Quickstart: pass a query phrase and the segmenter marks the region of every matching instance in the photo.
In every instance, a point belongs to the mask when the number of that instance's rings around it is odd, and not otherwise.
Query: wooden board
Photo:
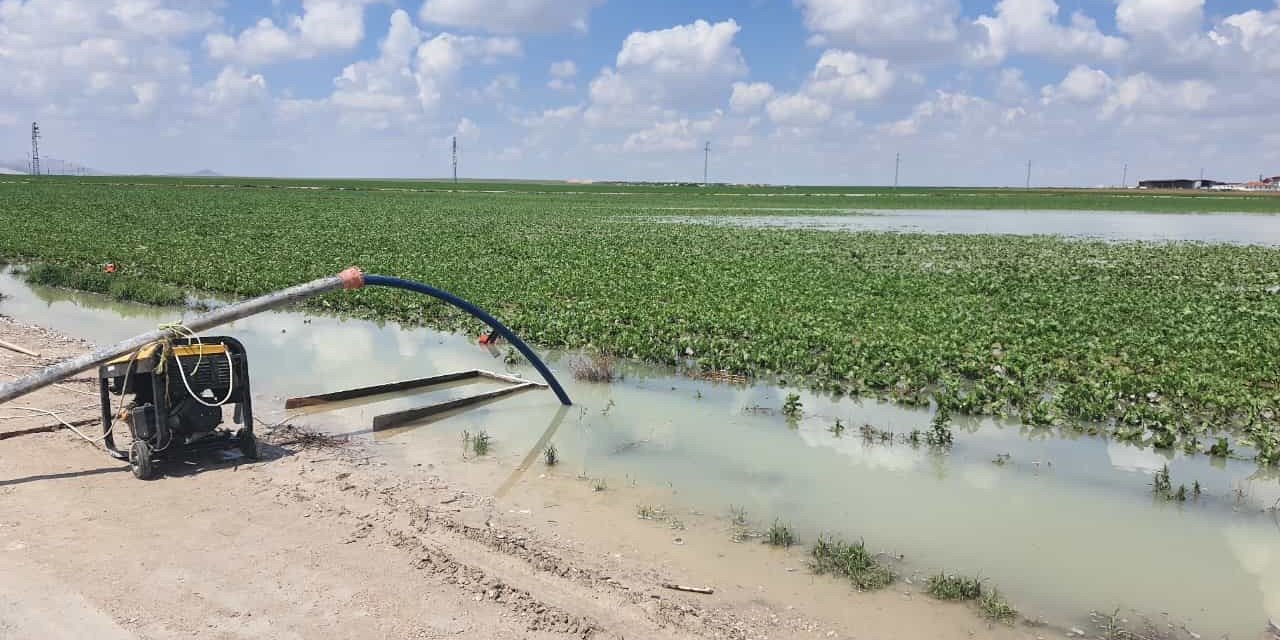
[[[545,386],[531,381],[500,389],[473,395],[428,406],[381,415],[374,418],[372,430],[376,432],[394,428],[425,419],[429,417],[466,407],[490,401],[512,394]]]

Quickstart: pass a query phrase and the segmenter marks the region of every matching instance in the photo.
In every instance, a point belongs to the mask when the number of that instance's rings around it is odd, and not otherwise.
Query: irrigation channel
[[[1226,244],[1280,246],[1280,217],[1272,214],[1167,214],[1132,212],[965,210],[841,210],[829,215],[803,215],[801,210],[791,209],[782,215],[768,213],[746,216],[668,216],[660,219],[677,223],[696,223],[761,228],[809,229],[827,231],[879,231],[933,234],[992,235],[1046,235],[1114,241],[1174,242],[1189,241]]]
[[[566,381],[577,406],[564,410],[550,392],[529,393],[414,428],[371,434],[369,424],[375,414],[424,404],[428,397],[400,398],[303,417],[297,422],[376,441],[375,454],[390,467],[419,465],[443,452],[460,458],[462,432],[488,431],[498,445],[484,464],[495,472],[488,490],[501,496],[503,482],[521,482],[541,472],[512,472],[551,427],[564,472],[663,497],[666,508],[727,516],[731,504],[745,509],[760,529],[776,518],[792,524],[803,544],[829,533],[904,557],[895,569],[916,581],[940,570],[983,576],[1024,613],[1061,629],[1088,628],[1088,611],[1132,608],[1206,637],[1254,638],[1271,617],[1280,620],[1280,523],[1271,508],[1280,498],[1280,481],[1249,461],[1166,454],[1090,437],[1069,438],[1008,423],[956,420],[956,446],[945,455],[901,442],[866,441],[858,432],[863,423],[901,434],[927,427],[931,416],[923,411],[800,392],[804,415],[792,425],[777,410],[793,390],[765,383],[748,385],[707,382],[635,363],[622,363],[623,380],[607,385],[572,382],[565,368],[569,354],[551,353],[546,360]],[[215,331],[239,337],[248,348],[257,412],[267,421],[282,418],[284,398],[478,367],[536,377],[529,365],[504,365],[504,353],[491,353],[464,336],[289,311],[265,313]],[[0,275],[1,313],[104,345],[174,320],[183,310],[119,303],[99,296],[29,286],[7,271]],[[1152,476],[1167,463],[1175,485],[1201,483],[1203,495],[1182,504],[1152,497]],[[568,522],[593,496],[585,487],[578,504],[562,500],[559,517]],[[434,392],[431,401],[476,391],[472,388]],[[850,427],[839,438],[829,430],[837,418]]]

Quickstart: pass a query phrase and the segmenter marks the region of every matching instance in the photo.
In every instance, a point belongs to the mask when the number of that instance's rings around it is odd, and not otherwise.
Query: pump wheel
[[[135,440],[132,444],[129,454],[129,460],[132,473],[137,478],[143,480],[147,480],[153,477],[154,471],[151,448],[148,443],[142,440]]]
[[[249,460],[259,460],[259,454],[257,441],[252,429],[243,426],[238,432],[236,437],[237,441],[237,445],[242,455]]]

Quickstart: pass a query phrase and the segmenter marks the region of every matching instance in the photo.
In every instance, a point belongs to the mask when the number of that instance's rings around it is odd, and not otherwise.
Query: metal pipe
[[[163,328],[146,333],[107,347],[101,348],[79,357],[50,366],[22,379],[0,385],[0,403],[7,402],[64,379],[89,370],[118,357],[132,353],[151,343],[168,338],[181,337],[181,333],[175,328]],[[360,272],[353,267],[338,275],[323,278],[249,300],[228,305],[186,321],[183,325],[191,331],[198,332],[235,321],[269,309],[278,307],[319,294],[343,288],[357,288],[363,285]]]

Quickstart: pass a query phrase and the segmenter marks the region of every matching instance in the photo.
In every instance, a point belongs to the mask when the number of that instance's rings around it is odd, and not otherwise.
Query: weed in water
[[[1178,502],[1185,502],[1188,497],[1188,491],[1186,485],[1179,485],[1178,489],[1172,495],[1171,499]]]
[[[513,347],[508,347],[504,357],[504,363],[510,365],[516,365],[525,362],[525,358]]]
[[[927,443],[932,447],[939,448],[950,448],[954,442],[954,438],[950,426],[950,412],[945,405],[940,405],[932,421],[930,430],[926,436]]]
[[[979,608],[983,616],[992,621],[1012,625],[1017,619],[1019,612],[1003,598],[997,589],[993,588],[988,592],[983,594],[978,600]]]
[[[1011,462],[1011,453],[1003,453],[997,455],[992,461],[994,465],[1001,466],[1005,466]]]
[[[548,466],[556,466],[559,462],[558,451],[554,444],[550,444],[546,448],[543,455],[545,464]]]
[[[1230,457],[1233,453],[1229,439],[1225,437],[1220,437],[1209,449],[1207,453],[1211,456],[1222,458]]]
[[[803,413],[803,405],[798,394],[788,394],[785,400],[782,410],[783,415],[789,420],[794,421],[799,419]]]
[[[731,523],[736,526],[741,527],[745,527],[748,522],[747,512],[744,507],[730,505],[730,509]]]
[[[1193,435],[1184,440],[1182,443],[1184,453],[1188,456],[1193,456],[1200,452],[1200,442],[1199,438]]]
[[[483,429],[478,433],[471,437],[471,447],[474,454],[478,457],[486,455],[489,451],[491,442],[491,437]]]
[[[837,418],[833,426],[829,427],[828,430],[830,432],[837,438],[841,437],[846,429],[846,427],[841,420]]]
[[[1201,497],[1202,493],[1202,487],[1198,480],[1193,482],[1192,494],[1193,498],[1197,500]]]
[[[971,578],[950,574],[940,573],[928,579],[926,591],[932,596],[942,600],[973,600],[979,598],[982,594],[981,580],[977,578]]]
[[[569,367],[575,379],[586,382],[601,383],[610,383],[617,379],[615,368],[615,359],[610,355],[603,353],[584,354],[570,361]]]
[[[591,487],[594,492],[602,492],[608,490],[608,485],[606,479],[601,478],[591,480]]]
[[[666,520],[666,511],[662,508],[649,505],[641,505],[637,507],[637,517],[644,520]]]
[[[836,539],[820,538],[811,551],[811,568],[819,575],[835,574],[849,579],[857,589],[865,591],[881,589],[892,583],[896,578],[893,571],[879,563],[867,549],[862,541],[852,544]]]
[[[790,525],[782,523],[776,519],[767,532],[766,537],[766,541],[768,545],[787,548],[794,545],[796,541],[794,533]]]
[[[907,435],[905,439],[908,444],[915,448],[919,447],[924,439],[924,435],[922,431],[917,429],[918,430],[913,430]]]
[[[1167,498],[1170,494],[1172,489],[1170,473],[1168,465],[1164,465],[1161,470],[1156,472],[1153,478],[1152,487],[1153,493],[1158,496]]]

